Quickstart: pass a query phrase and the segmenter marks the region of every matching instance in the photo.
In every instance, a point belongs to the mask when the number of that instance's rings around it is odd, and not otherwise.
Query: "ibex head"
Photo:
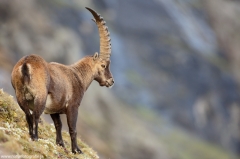
[[[92,14],[94,17],[94,19],[92,19],[96,24],[98,26],[100,39],[100,54],[96,53],[94,54],[93,59],[94,59],[95,71],[96,74],[94,79],[98,82],[99,82],[100,86],[104,86],[109,87],[113,86],[114,82],[113,76],[112,75],[110,71],[110,64],[111,48],[111,44],[110,33],[108,30],[107,26],[105,25],[106,23],[100,15],[93,10],[89,8],[86,7]]]

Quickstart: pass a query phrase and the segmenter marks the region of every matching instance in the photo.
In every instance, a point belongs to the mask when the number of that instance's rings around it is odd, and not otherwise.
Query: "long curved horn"
[[[97,13],[93,10],[87,7],[85,8],[90,11],[94,17],[96,19],[92,19],[97,25],[99,30],[100,42],[100,53],[99,57],[105,60],[109,60],[111,55],[111,45],[110,32],[108,30],[108,26],[107,28],[106,23],[103,19],[103,17],[99,16],[101,15]]]

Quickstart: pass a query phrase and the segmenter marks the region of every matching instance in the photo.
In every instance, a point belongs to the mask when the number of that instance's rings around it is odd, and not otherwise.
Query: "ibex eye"
[[[101,65],[103,69],[104,68],[107,67],[103,64]]]

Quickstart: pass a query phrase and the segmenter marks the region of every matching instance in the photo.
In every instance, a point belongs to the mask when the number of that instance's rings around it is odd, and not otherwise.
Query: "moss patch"
[[[95,159],[99,158],[96,152],[82,141],[78,137],[77,142],[79,147],[80,147],[84,154],[76,154],[71,153],[71,145],[69,133],[63,131],[62,134],[66,149],[56,145],[55,140],[56,136],[56,132],[54,126],[47,123],[43,121],[39,124],[39,141],[31,141],[30,137],[28,133],[28,127],[25,119],[25,115],[13,98],[13,97],[3,92],[3,90],[0,90],[0,145],[1,145],[0,149],[6,150],[13,155],[36,155],[42,158],[68,158],[91,159]]]

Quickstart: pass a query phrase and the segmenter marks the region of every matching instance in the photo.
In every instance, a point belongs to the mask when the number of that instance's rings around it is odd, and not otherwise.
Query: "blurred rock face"
[[[14,1],[10,2],[3,0],[0,5],[0,10],[1,14],[0,18],[2,21],[0,37],[1,37],[1,47],[3,47],[14,60],[13,61],[15,62],[21,57],[25,55],[34,53],[37,54],[41,54],[45,59],[49,60],[60,61],[64,63],[71,63],[80,57],[82,52],[80,47],[81,43],[80,39],[76,36],[74,32],[69,29],[58,24],[51,20],[46,11],[42,6],[34,1],[28,0],[23,3],[19,1]],[[69,52],[71,55],[69,56]],[[15,5],[11,4],[14,3]]]
[[[134,105],[140,105],[150,107],[159,111],[161,115],[190,130],[196,132],[207,139],[216,142],[229,149],[239,152],[240,145],[239,134],[240,130],[238,117],[240,105],[238,69],[239,63],[239,55],[238,51],[239,43],[238,33],[240,29],[238,23],[239,19],[238,13],[240,5],[237,1],[202,1],[196,0],[192,1],[184,0],[177,1],[171,0],[158,0],[149,2],[132,0],[126,2],[120,1],[113,3],[103,0],[104,5],[99,5],[105,10],[111,10],[115,12],[116,20],[113,22],[118,31],[112,39],[119,42],[116,47],[113,46],[114,55],[113,62],[119,67],[113,68],[115,72],[121,72],[121,74],[116,73],[117,79],[120,79],[120,83],[114,88],[118,95],[123,99]],[[220,12],[223,7],[227,6],[226,10]],[[230,124],[232,128],[226,129]]]
[[[207,12],[208,12],[210,22],[212,26],[216,33],[220,46],[220,48],[224,50],[224,52],[227,57],[231,62],[229,65],[231,68],[239,83],[240,79],[239,69],[240,65],[240,56],[239,51],[240,47],[239,43],[240,35],[238,34],[240,26],[240,22],[239,18],[237,18],[240,14],[239,10],[240,6],[239,1],[223,1],[225,0],[215,1],[217,0],[209,1],[205,0],[204,4],[205,4]],[[224,11],[220,11],[219,8],[221,8],[224,7]]]
[[[96,85],[91,87],[83,102],[79,119],[79,135],[83,135],[105,158],[178,158],[167,154],[167,146],[157,140],[160,127],[156,126],[160,118],[152,119],[150,124],[137,115],[139,107],[153,110],[166,120],[178,125],[197,134],[206,139],[240,153],[239,119],[240,111],[239,81],[237,68],[239,64],[238,49],[239,38],[228,38],[240,29],[235,21],[238,17],[233,8],[239,8],[240,4],[233,2],[222,2],[215,5],[216,1],[184,0],[177,1],[171,0],[164,0],[146,1],[142,0],[116,1],[103,0],[83,1],[45,1],[27,0],[23,1],[15,0],[1,0],[0,5],[0,86],[13,94],[10,81],[10,72],[15,62],[25,55],[33,53],[40,55],[48,61],[53,61],[70,64],[76,61],[86,54],[91,55],[98,50],[99,41],[98,32],[94,23],[90,21],[92,17],[83,9],[84,5],[92,5],[104,18],[110,28],[113,48],[111,69],[116,82],[112,90],[119,99],[117,99],[106,90]],[[217,16],[223,5],[229,5],[230,14],[224,12]],[[125,102],[134,107],[134,113],[124,106]],[[220,24],[227,19],[231,22],[224,23],[229,27]],[[163,124],[167,131],[172,124],[167,125]],[[234,31],[230,30],[232,23],[235,27]],[[232,18],[223,18],[228,16]]]

